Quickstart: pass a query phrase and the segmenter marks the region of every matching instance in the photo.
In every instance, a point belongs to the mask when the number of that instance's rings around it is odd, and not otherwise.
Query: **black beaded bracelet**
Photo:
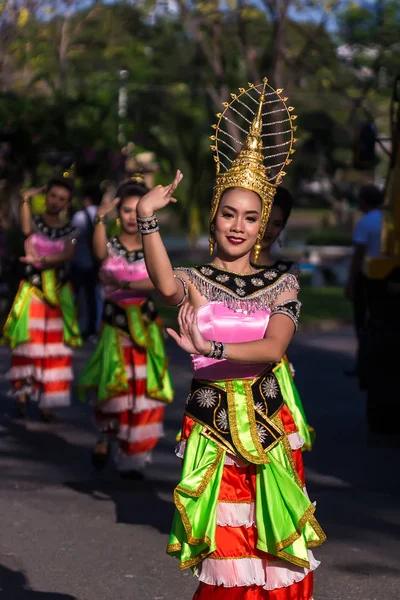
[[[224,343],[215,341],[210,341],[211,345],[211,349],[209,353],[205,356],[216,360],[222,360],[227,358],[226,350],[226,346]]]
[[[143,235],[154,233],[159,231],[159,226],[158,221],[156,215],[149,217],[141,217],[137,216],[138,230]]]

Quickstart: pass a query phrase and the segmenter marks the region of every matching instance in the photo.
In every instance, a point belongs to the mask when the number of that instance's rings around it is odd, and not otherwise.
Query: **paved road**
[[[0,484],[0,600],[163,600],[190,599],[196,584],[189,571],[179,572],[175,561],[164,554],[172,513],[171,492],[178,475],[179,465],[173,454],[174,441],[190,376],[188,359],[173,348],[173,374],[177,389],[177,402],[167,411],[166,436],[158,445],[147,483],[135,484],[121,480],[111,467],[99,475],[91,472],[90,453],[95,436],[88,407],[76,404],[60,414],[60,422],[52,426],[39,423],[35,406],[27,422],[14,420],[11,400],[5,396],[7,387],[4,377],[8,361],[7,350],[0,350],[0,390],[2,394],[0,409],[0,443],[1,461]],[[296,336],[290,355],[297,369],[297,378],[311,422],[317,430],[318,438],[314,451],[306,456],[309,489],[318,506],[318,516],[330,539],[316,554],[324,562],[317,573],[315,600],[399,600],[400,514],[399,444],[396,440],[370,437],[365,429],[363,399],[354,381],[343,377],[343,371],[351,364],[354,342],[350,332],[343,332]],[[78,371],[88,351],[80,351],[75,358]]]

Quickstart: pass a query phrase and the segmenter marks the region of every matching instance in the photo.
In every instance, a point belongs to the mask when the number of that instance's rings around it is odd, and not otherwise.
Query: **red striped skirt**
[[[196,568],[195,573],[201,582],[192,600],[312,600],[313,592],[313,571],[319,564],[309,551],[310,569],[304,569],[265,553],[257,549],[257,531],[255,519],[256,484],[256,465],[246,464],[237,458],[226,455],[217,508],[216,550],[205,558]],[[285,405],[279,415],[283,423],[291,445],[294,464],[300,479],[304,484],[304,471],[301,447],[302,442],[298,435],[290,412]],[[182,455],[186,440],[190,433],[194,421],[185,416],[183,423],[181,449],[178,455]]]
[[[131,340],[123,335],[119,335],[124,353],[125,366],[128,377],[129,387],[129,392],[115,396],[100,406],[95,406],[95,420],[100,430],[118,438],[118,448],[115,458],[117,468],[122,471],[133,470],[143,470],[146,464],[150,460],[151,452],[160,438],[163,434],[163,423],[165,403],[147,397],[147,355],[146,350],[135,346]]]
[[[60,307],[53,307],[37,298],[31,298],[29,312],[29,326],[30,342],[18,345],[12,352],[11,368],[7,376],[11,382],[14,394],[19,395],[27,394],[38,399],[40,409],[65,406],[69,406],[70,400],[71,382],[73,378],[72,365],[72,350],[63,343],[63,322]]]

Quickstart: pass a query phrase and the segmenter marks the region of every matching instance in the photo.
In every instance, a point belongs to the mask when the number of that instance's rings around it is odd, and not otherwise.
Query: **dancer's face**
[[[261,201],[258,195],[254,192],[241,188],[232,188],[223,194],[214,222],[215,226],[214,234],[218,250],[227,256],[234,258],[239,258],[251,252],[256,242],[260,227],[261,213]]]
[[[278,238],[281,233],[283,229],[285,224],[284,219],[284,214],[282,208],[278,206],[273,205],[271,211],[269,219],[267,225],[266,231],[261,243],[262,249],[269,249]]]
[[[46,198],[46,210],[48,214],[53,215],[57,215],[65,209],[68,205],[70,201],[71,197],[71,192],[62,186],[55,185],[51,186],[47,193]]]
[[[119,214],[121,221],[121,225],[122,231],[129,234],[133,234],[137,233],[138,229],[137,222],[137,212],[136,214],[137,205],[140,199],[138,196],[132,196],[124,199],[120,207]]]

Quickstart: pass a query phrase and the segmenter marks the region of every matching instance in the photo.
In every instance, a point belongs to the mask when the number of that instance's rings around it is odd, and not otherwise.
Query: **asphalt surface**
[[[172,491],[179,474],[179,463],[173,452],[190,375],[189,360],[171,344],[173,374],[177,392],[176,402],[166,412],[166,437],[159,443],[144,484],[122,481],[111,465],[101,475],[91,471],[90,454],[96,436],[89,408],[75,400],[71,408],[59,412],[57,424],[45,425],[39,422],[36,405],[31,407],[29,418],[24,423],[15,419],[12,400],[6,396],[7,384],[4,377],[9,359],[8,350],[0,350],[0,600],[149,600],[190,599],[197,584],[189,571],[179,572],[177,562],[164,553],[173,511]],[[400,479],[399,475],[400,447],[397,439],[368,435],[364,421],[364,399],[353,379],[344,377],[343,372],[353,365],[354,341],[350,331],[298,335],[289,352],[296,369],[296,377],[311,423],[317,429],[317,440],[313,452],[305,454],[309,492],[318,505],[317,515],[329,539],[315,554],[323,563],[316,573],[315,600],[400,600]],[[78,373],[90,348],[77,352],[75,363]]]

